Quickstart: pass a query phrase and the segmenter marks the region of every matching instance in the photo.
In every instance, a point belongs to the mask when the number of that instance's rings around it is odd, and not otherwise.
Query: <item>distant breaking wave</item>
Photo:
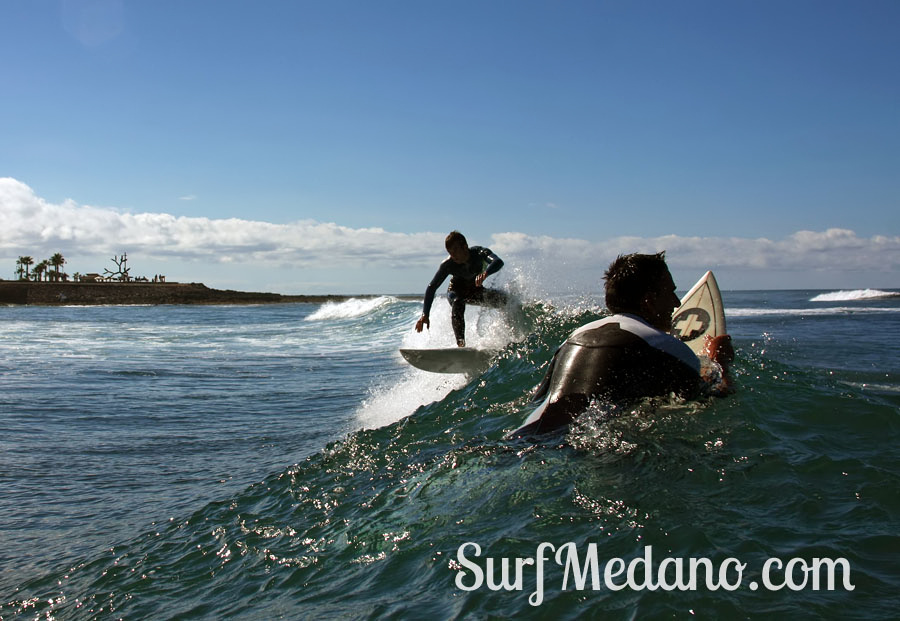
[[[396,298],[389,296],[381,296],[373,298],[352,298],[343,302],[330,302],[326,303],[313,313],[306,317],[305,321],[316,321],[342,319],[351,319],[361,317],[366,315],[397,300]]]
[[[897,292],[885,291],[874,289],[857,290],[839,291],[821,294],[810,299],[811,302],[826,302],[847,301],[864,300],[876,298],[893,297],[900,297],[900,293]]]
[[[821,316],[851,314],[871,314],[900,313],[900,308],[880,307],[865,307],[837,306],[811,309],[789,308],[726,308],[726,318],[733,317],[792,316]]]

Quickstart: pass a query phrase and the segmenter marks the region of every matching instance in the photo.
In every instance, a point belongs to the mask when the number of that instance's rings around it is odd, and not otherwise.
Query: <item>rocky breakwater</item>
[[[200,283],[151,283],[139,282],[117,283],[113,282],[95,283],[61,283],[0,281],[0,304],[33,305],[146,305],[169,304],[255,304],[300,302],[317,303],[346,300],[349,296],[325,295],[321,296],[289,295],[211,289]]]

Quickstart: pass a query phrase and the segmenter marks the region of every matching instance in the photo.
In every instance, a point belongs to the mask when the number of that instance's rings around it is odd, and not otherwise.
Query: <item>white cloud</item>
[[[108,255],[127,251],[130,256],[221,264],[298,269],[351,270],[379,274],[397,290],[395,270],[419,270],[425,283],[443,254],[444,233],[397,233],[378,228],[352,228],[333,223],[306,220],[285,224],[230,218],[177,217],[166,213],[129,213],[115,209],[80,205],[71,200],[55,205],[37,196],[26,184],[11,178],[0,178],[0,257],[14,258],[25,253],[37,257],[61,251],[66,257]],[[530,235],[519,232],[496,233],[486,243],[529,278],[545,278],[547,283],[571,282],[576,286],[599,281],[598,275],[618,253],[666,251],[672,272],[712,268],[756,275],[752,281],[771,286],[787,286],[771,274],[778,272],[798,274],[805,272],[882,274],[875,286],[892,286],[900,272],[900,236],[860,237],[849,229],[830,229],[823,231],[799,231],[780,239],[728,237],[619,237],[598,241]],[[834,278],[834,286],[846,286]],[[419,276],[412,280],[418,290]]]
[[[499,253],[514,254],[535,259],[552,257],[557,262],[605,265],[621,253],[666,251],[669,265],[675,268],[715,266],[740,269],[781,270],[858,271],[897,272],[900,268],[900,236],[876,236],[864,239],[851,230],[833,228],[822,232],[800,231],[780,240],[727,237],[684,237],[673,235],[649,238],[620,237],[594,242],[573,238],[569,239],[527,235],[516,232],[493,234],[492,248]]]
[[[406,234],[389,232],[379,228],[354,229],[336,224],[306,220],[285,224],[230,218],[177,217],[167,213],[147,213],[133,214],[113,209],[79,205],[70,200],[57,205],[49,203],[36,195],[27,185],[10,178],[0,178],[0,251],[36,254],[59,251],[87,255],[126,251],[153,257],[174,257],[223,261],[247,261],[279,264],[285,262],[300,266],[315,264],[356,264],[373,261],[387,264],[433,258],[435,247],[441,248],[444,235],[429,233]]]

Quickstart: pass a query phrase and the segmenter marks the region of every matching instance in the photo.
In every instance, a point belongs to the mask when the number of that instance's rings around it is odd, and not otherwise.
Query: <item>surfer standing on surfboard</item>
[[[574,331],[554,355],[548,372],[536,391],[534,399],[539,404],[522,426],[511,435],[543,433],[567,426],[596,399],[615,404],[626,404],[642,398],[675,394],[683,398],[693,398],[705,391],[721,394],[729,389],[729,367],[734,357],[730,336],[726,334],[709,339],[704,353],[716,366],[702,368],[700,358],[684,343],[670,334],[673,310],[680,305],[673,279],[666,265],[664,251],[656,254],[634,254],[619,256],[610,266],[605,275],[606,306],[613,315],[586,325]]]
[[[445,247],[450,256],[442,262],[425,292],[423,314],[414,327],[418,333],[425,327],[430,328],[430,311],[437,290],[448,276],[452,276],[448,289],[448,300],[451,305],[451,322],[458,347],[465,347],[465,308],[468,303],[492,307],[501,307],[507,303],[507,295],[500,291],[483,287],[484,280],[490,275],[500,270],[504,262],[488,248],[480,246],[469,246],[463,234],[458,231],[453,231],[445,238]]]

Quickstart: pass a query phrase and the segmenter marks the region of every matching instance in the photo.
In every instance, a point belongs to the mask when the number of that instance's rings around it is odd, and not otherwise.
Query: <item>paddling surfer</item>
[[[424,326],[430,328],[430,311],[437,290],[449,275],[451,279],[448,289],[448,300],[451,305],[451,322],[458,347],[465,347],[465,311],[468,303],[491,307],[501,307],[507,303],[507,295],[501,291],[483,287],[484,280],[501,269],[505,263],[489,248],[478,246],[469,246],[463,234],[458,231],[453,231],[445,238],[445,247],[450,256],[443,261],[426,289],[424,301],[423,313],[417,322],[415,328],[417,332],[421,332]]]
[[[686,344],[669,334],[673,310],[680,305],[673,279],[666,265],[664,251],[656,254],[634,254],[619,256],[610,266],[605,275],[606,305],[613,315],[586,325],[574,331],[554,355],[548,372],[536,390],[534,399],[539,405],[514,435],[544,433],[567,426],[596,399],[615,404],[626,404],[642,398],[675,394],[683,398],[693,398],[705,391],[722,394],[731,389],[728,370],[734,356],[730,335],[722,335],[708,340],[705,353],[714,364],[701,369],[701,361]]]

